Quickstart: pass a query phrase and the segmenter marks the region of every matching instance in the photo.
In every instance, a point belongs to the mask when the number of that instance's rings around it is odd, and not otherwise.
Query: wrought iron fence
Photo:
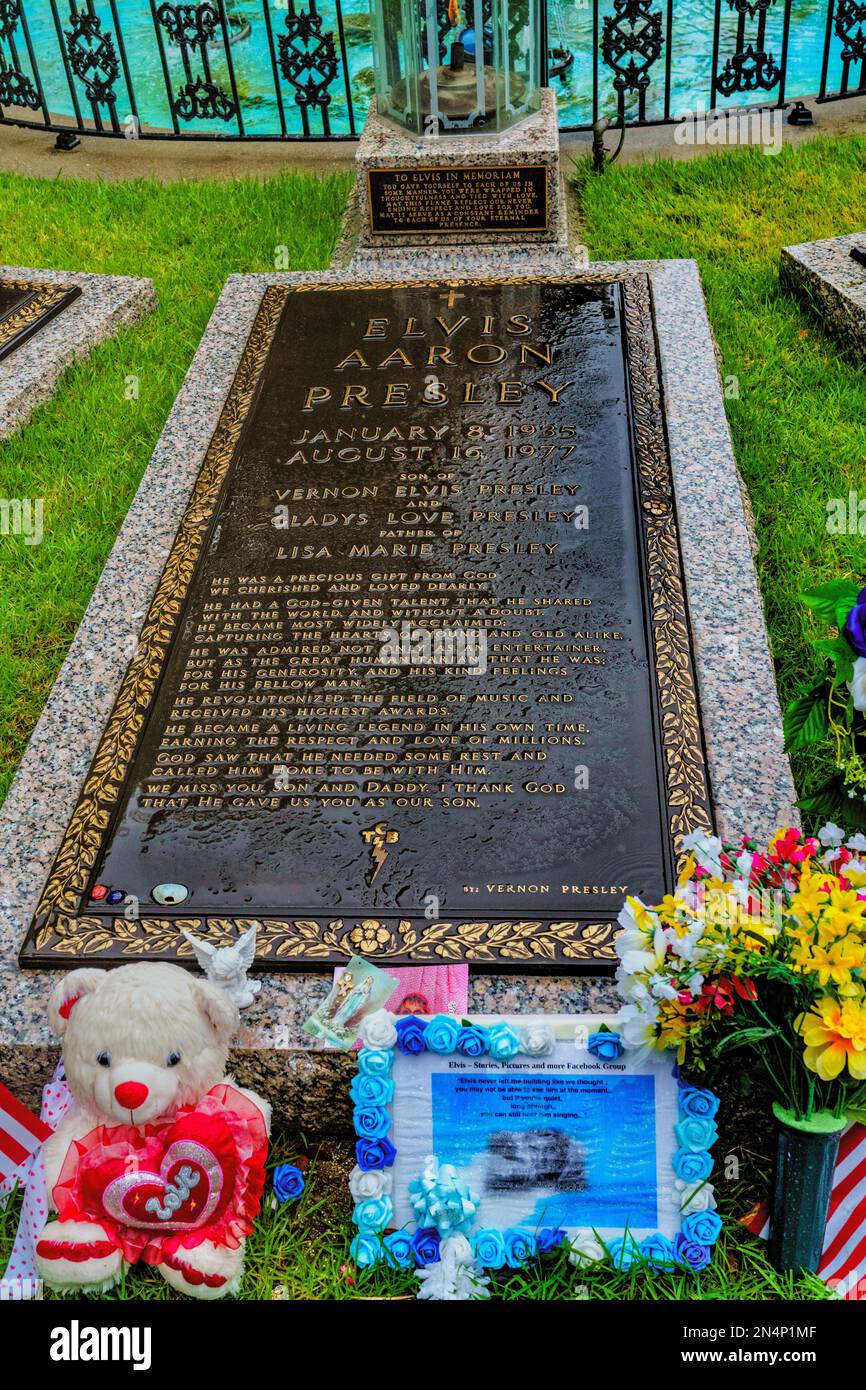
[[[358,136],[374,86],[367,0],[204,0],[200,3],[159,3],[155,0],[0,0],[0,122],[58,131],[60,141],[75,132],[118,137],[225,139],[350,139]],[[829,101],[866,92],[866,4],[856,0],[548,0],[542,70],[557,93],[561,129],[586,129],[604,115],[631,124],[669,122],[685,113],[758,103],[780,106],[794,96]],[[417,0],[422,9],[435,6],[442,32],[448,32],[454,0]]]

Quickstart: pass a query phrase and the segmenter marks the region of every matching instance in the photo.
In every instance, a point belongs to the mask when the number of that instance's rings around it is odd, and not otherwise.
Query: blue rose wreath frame
[[[687,1085],[678,1078],[671,1180],[677,1195],[680,1229],[673,1238],[658,1232],[638,1238],[625,1229],[620,1237],[604,1240],[590,1227],[571,1234],[553,1227],[513,1226],[501,1229],[484,1224],[480,1201],[445,1155],[431,1157],[407,1188],[416,1221],[394,1230],[394,1167],[397,1151],[391,1137],[395,1084],[392,1074],[396,1052],[410,1058],[429,1052],[506,1063],[519,1056],[538,1059],[550,1054],[556,1042],[554,1026],[541,1017],[483,1022],[441,1015],[428,1019],[412,1016],[393,1019],[382,1013],[357,1055],[358,1069],[350,1088],[356,1137],[356,1165],[350,1177],[355,1233],[349,1253],[359,1270],[379,1265],[405,1270],[423,1269],[439,1260],[440,1243],[452,1234],[467,1237],[480,1270],[520,1269],[535,1259],[557,1254],[567,1244],[570,1261],[579,1267],[640,1268],[697,1273],[711,1264],[713,1246],[722,1228],[711,1180],[718,1099],[711,1091]],[[607,1024],[596,1018],[585,1038],[588,1055],[610,1063],[625,1052],[614,1016]]]

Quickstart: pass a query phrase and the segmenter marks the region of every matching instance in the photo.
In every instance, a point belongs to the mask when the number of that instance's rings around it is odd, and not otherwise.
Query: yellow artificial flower
[[[820,929],[828,931],[833,936],[844,936],[849,929],[863,928],[865,924],[863,918],[866,902],[858,898],[857,893],[853,890],[843,890],[835,886],[831,891],[827,907],[821,918]]]
[[[790,912],[801,922],[819,915],[827,905],[829,895],[827,891],[828,875],[817,876],[813,874],[808,864],[804,864],[796,893],[792,897]]]
[[[685,1060],[687,1040],[693,1028],[694,1019],[685,1015],[683,1006],[673,1001],[664,1001],[660,1007],[658,1020],[659,1032],[659,1045],[661,1049],[677,1048],[677,1060],[681,1063]]]
[[[800,973],[817,974],[821,986],[826,988],[830,981],[841,987],[850,982],[851,971],[863,966],[866,948],[853,938],[848,937],[833,943],[829,948],[820,943],[799,946],[792,958],[794,969]]]
[[[844,876],[857,888],[862,889],[866,883],[866,870],[858,870],[853,868],[850,863],[844,866]]]
[[[696,863],[694,854],[689,854],[686,858],[682,869],[678,877],[677,882],[679,886],[683,886],[691,881],[695,870]]]
[[[840,1003],[828,995],[817,1001],[812,1011],[799,1015],[794,1024],[796,1030],[803,1037],[805,1046],[804,1060],[807,1067],[825,1081],[837,1079],[847,1066],[851,1077],[859,1081],[866,1079],[866,1008],[864,1004],[846,1000]]]

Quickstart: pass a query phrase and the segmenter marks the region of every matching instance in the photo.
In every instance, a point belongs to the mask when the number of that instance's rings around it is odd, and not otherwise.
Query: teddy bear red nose
[[[149,1093],[146,1084],[134,1081],[129,1081],[115,1086],[115,1096],[120,1105],[125,1109],[133,1110],[143,1104]]]

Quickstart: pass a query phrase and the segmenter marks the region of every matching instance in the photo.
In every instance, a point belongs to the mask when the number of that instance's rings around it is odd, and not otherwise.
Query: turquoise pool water
[[[714,0],[675,0],[671,48],[671,116],[709,105]],[[232,12],[249,20],[250,36],[232,46],[231,53],[242,104],[245,133],[252,135],[278,134],[280,127],[262,0],[234,0]],[[553,79],[563,128],[586,125],[592,122],[592,8],[587,0],[573,0],[550,9],[550,44],[570,48],[576,57],[566,75]],[[170,128],[171,122],[151,9],[143,0],[115,0],[129,62],[139,117],[144,125]],[[793,0],[786,94],[790,98],[815,93],[819,86],[826,17],[826,0]],[[25,9],[49,110],[70,117],[73,111],[49,0],[25,0]],[[348,79],[358,132],[373,89],[367,14],[363,0],[344,0],[343,14],[347,43]],[[329,118],[332,135],[350,135],[346,75],[341,67],[330,88]],[[648,119],[664,117],[664,54],[654,67],[647,102]],[[768,13],[767,48],[780,57],[784,5],[780,1]],[[719,64],[735,50],[736,16],[724,5]],[[302,134],[301,118],[291,87],[281,80],[286,123],[290,134]],[[616,104],[609,70],[600,65],[600,99],[602,114],[615,114]],[[183,130],[238,134],[236,122],[209,121],[182,122]],[[211,51],[213,75],[229,91],[226,57],[221,45]],[[172,85],[178,87],[184,81],[180,50],[166,43]],[[323,29],[338,32],[334,0],[320,0]],[[829,68],[829,90],[836,89],[842,72],[837,40]],[[123,119],[131,109],[121,74],[116,84],[118,116]],[[115,32],[109,4],[96,3],[104,32]],[[272,0],[271,11],[275,37],[283,30],[286,14]],[[776,90],[767,97],[761,93],[737,99],[729,104],[776,98]],[[84,116],[91,115],[81,82],[76,84]],[[321,116],[311,113],[311,134],[322,134]],[[58,9],[65,26],[67,0],[58,0]],[[601,5],[601,16],[612,12],[612,6]],[[19,55],[27,52],[19,40]]]

